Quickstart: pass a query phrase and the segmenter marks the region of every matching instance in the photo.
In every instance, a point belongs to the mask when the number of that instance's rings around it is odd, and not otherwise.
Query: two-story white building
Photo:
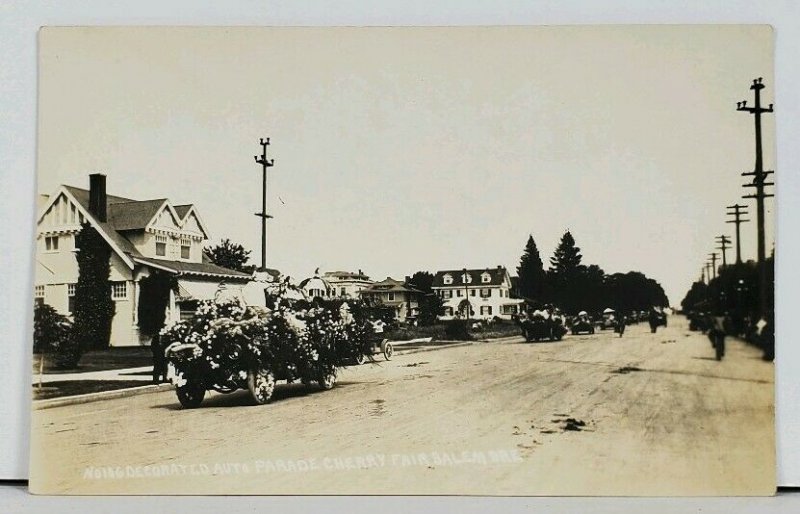
[[[352,299],[356,299],[360,298],[360,292],[375,283],[359,269],[357,272],[343,271],[335,271],[325,272],[322,277],[326,280],[331,289],[331,296],[335,298]]]
[[[156,269],[177,275],[178,291],[171,292],[167,319],[180,319],[181,309],[192,312],[197,300],[212,298],[221,284],[244,284],[250,280],[251,275],[217,266],[207,260],[203,252],[203,244],[208,238],[208,232],[194,205],[173,205],[168,199],[136,200],[106,194],[106,176],[94,173],[90,178],[90,190],[62,185],[52,195],[40,197],[41,209],[37,221],[37,237],[34,298],[36,302],[44,302],[66,315],[71,315],[78,272],[74,240],[83,223],[88,223],[100,233],[111,249],[109,286],[115,305],[110,342],[111,346],[135,346],[149,343],[149,339],[140,337],[138,326],[139,281]]]
[[[511,298],[511,279],[505,267],[498,266],[494,268],[451,270],[440,271],[435,274],[432,286],[433,291],[443,300],[445,313],[439,319],[451,319],[455,317],[465,318],[469,307],[469,318],[474,319],[490,319],[496,316],[505,319],[510,319],[513,314],[519,314],[523,300]]]

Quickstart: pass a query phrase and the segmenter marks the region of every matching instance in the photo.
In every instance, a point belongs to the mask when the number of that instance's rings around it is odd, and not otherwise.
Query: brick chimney
[[[107,207],[106,184],[106,176],[103,174],[96,173],[90,175],[89,206],[90,213],[96,217],[101,222],[107,222]]]

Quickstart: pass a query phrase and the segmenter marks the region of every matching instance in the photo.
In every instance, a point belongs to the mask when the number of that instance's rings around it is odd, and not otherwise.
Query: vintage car
[[[572,334],[575,335],[582,333],[595,334],[595,326],[593,322],[586,311],[582,311],[578,313],[576,318],[572,321],[570,329]]]
[[[257,405],[270,402],[277,379],[307,384],[316,383],[324,390],[331,389],[335,384],[338,367],[372,354],[372,345],[368,337],[372,327],[363,320],[343,320],[337,312],[323,307],[294,309],[285,304],[276,304],[273,309],[249,306],[237,298],[217,298],[201,302],[192,318],[170,325],[160,332],[166,344],[165,355],[168,361],[167,379],[175,386],[179,402],[186,408],[198,408],[208,390],[227,393],[246,388]]]
[[[612,309],[608,308],[603,311],[599,324],[599,328],[602,330],[611,329],[615,329],[617,325],[616,312]]]
[[[551,341],[561,340],[568,330],[565,328],[563,318],[559,315],[544,315],[535,312],[531,315],[523,318],[518,321],[519,325],[527,342],[548,340]]]

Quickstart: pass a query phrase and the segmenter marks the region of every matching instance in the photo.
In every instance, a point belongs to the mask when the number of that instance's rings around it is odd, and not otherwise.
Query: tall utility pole
[[[712,278],[711,273],[711,263],[707,261],[705,264],[706,273],[706,277],[708,281],[709,284]]]
[[[701,281],[702,283],[706,283],[706,279],[705,274],[706,267],[705,266],[701,268]]]
[[[711,257],[712,274],[713,278],[716,278],[717,268],[716,264],[718,255],[715,251],[708,255]]]
[[[721,250],[722,260],[722,266],[723,268],[727,266],[726,255],[727,251],[730,246],[731,240],[725,235],[717,236],[716,241],[720,246],[717,249]]]
[[[267,220],[273,217],[267,213],[267,168],[274,166],[274,159],[267,159],[267,147],[270,143],[270,138],[261,138],[260,143],[263,153],[259,156],[254,156],[255,161],[262,166],[262,211],[254,214],[261,219],[261,264],[260,271],[266,271],[267,267]]]
[[[773,112],[773,103],[765,108],[761,106],[760,92],[765,87],[762,83],[762,77],[754,79],[750,89],[754,91],[755,107],[746,107],[746,101],[737,103],[737,110],[753,114],[755,123],[755,162],[754,171],[741,174],[745,176],[753,176],[752,182],[744,185],[744,187],[754,187],[756,193],[742,197],[756,199],[757,214],[759,285],[759,313],[763,316],[766,312],[767,298],[766,267],[764,199],[775,195],[765,193],[764,188],[775,184],[771,182],[766,182],[766,177],[774,171],[764,171],[763,166],[762,138],[761,129],[761,114]]]
[[[736,245],[736,263],[741,265],[741,251],[740,224],[751,221],[748,219],[743,219],[742,216],[746,216],[748,213],[745,205],[739,205],[738,203],[734,205],[725,207],[730,210],[727,213],[728,216],[733,216],[733,219],[727,220],[726,223],[735,223]]]

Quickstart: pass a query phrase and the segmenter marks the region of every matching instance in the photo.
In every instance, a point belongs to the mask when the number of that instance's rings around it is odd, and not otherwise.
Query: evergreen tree
[[[247,273],[251,273],[255,269],[255,265],[247,265],[251,251],[244,248],[241,244],[235,243],[226,238],[221,241],[220,244],[206,248],[205,253],[214,264],[229,269]]]
[[[88,348],[104,349],[109,346],[111,323],[115,310],[114,303],[112,299],[109,280],[111,249],[101,235],[89,223],[84,223],[75,238],[76,256],[79,274],[76,286],[74,302],[73,342],[75,357],[74,362],[76,366],[83,352]]]
[[[436,295],[432,288],[434,276],[430,272],[420,271],[414,274],[408,281],[408,285],[423,292],[424,296],[419,300],[419,321],[421,325],[430,325],[434,324],[439,316],[444,314],[443,301],[438,295]]]
[[[564,278],[573,276],[578,272],[582,259],[580,252],[580,248],[576,246],[575,240],[568,230],[562,237],[558,246],[555,251],[553,256],[550,261],[551,267],[551,271],[556,275]]]
[[[519,266],[517,267],[518,283],[518,289],[517,293],[524,298],[536,300],[542,300],[544,295],[545,281],[546,277],[539,251],[532,235],[529,235],[523,255],[521,257]]]
[[[548,298],[566,312],[573,313],[581,309],[583,303],[581,286],[582,270],[586,269],[581,265],[582,257],[573,237],[568,230],[563,236],[550,261],[551,267],[548,274]]]

